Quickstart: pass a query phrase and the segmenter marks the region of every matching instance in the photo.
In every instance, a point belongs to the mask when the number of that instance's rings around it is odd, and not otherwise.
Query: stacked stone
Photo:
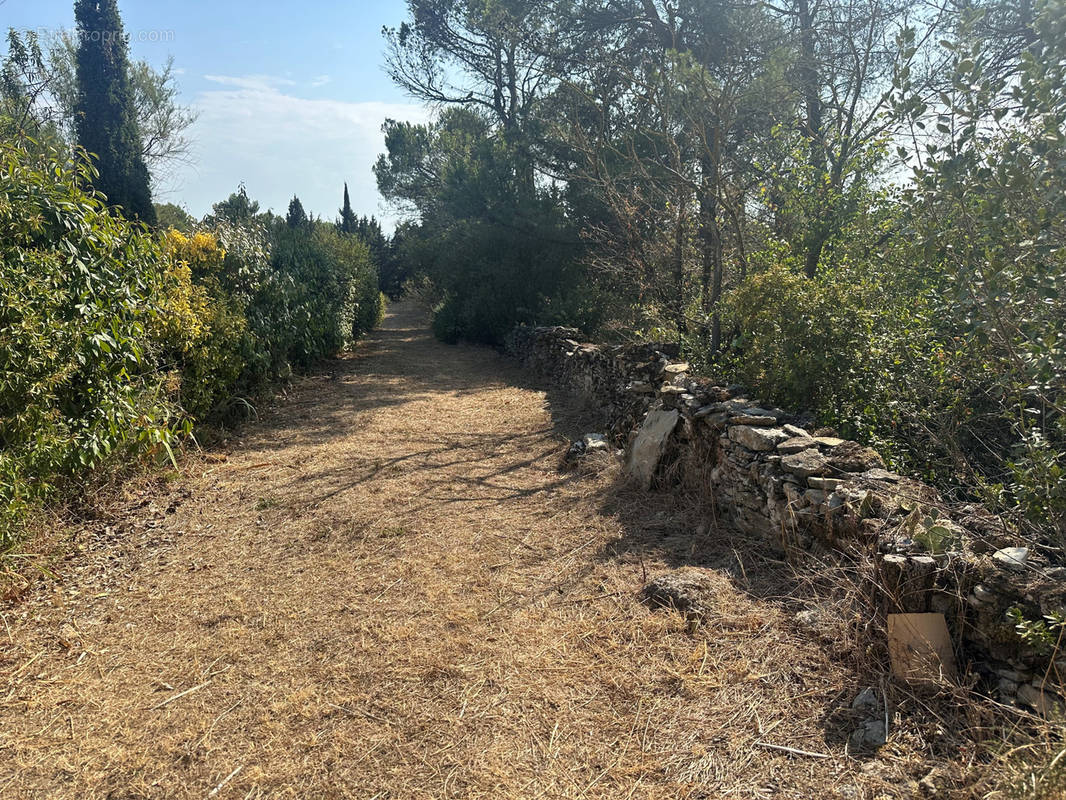
[[[508,351],[522,362],[526,367],[595,409],[619,443],[624,444],[629,433],[640,423],[655,398],[664,376],[663,371],[677,356],[678,346],[665,343],[607,346],[584,343],[577,341],[578,331],[572,328],[518,326],[510,335],[506,344]]]
[[[1064,707],[1061,691],[1066,662],[1021,642],[1010,611],[1017,608],[1031,621],[1066,608],[1066,567],[1052,565],[1044,555],[1020,546],[996,517],[977,507],[951,508],[932,487],[886,470],[883,460],[871,449],[801,424],[804,420],[745,396],[743,388],[690,377],[688,364],[676,362],[677,347],[660,344],[604,346],[581,343],[574,328],[521,328],[515,330],[508,347],[528,368],[598,409],[618,444],[628,443],[651,409],[677,410],[679,422],[664,457],[676,460],[666,472],[680,480],[707,481],[720,509],[741,529],[774,541],[784,549],[821,550],[846,546],[865,548],[875,560],[883,612],[943,612],[963,653],[994,682],[1003,698],[1051,715]]]

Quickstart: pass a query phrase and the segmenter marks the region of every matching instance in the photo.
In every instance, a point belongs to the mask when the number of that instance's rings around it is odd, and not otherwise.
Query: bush
[[[427,277],[444,300],[435,305],[433,329],[442,340],[501,344],[516,323],[562,321],[573,303],[563,299],[584,293],[584,271],[579,261],[582,248],[580,238],[568,219],[561,196],[554,187],[538,185],[527,143],[490,136],[490,120],[469,109],[449,109],[435,122],[424,127],[392,122],[386,124],[387,155],[382,155],[374,169],[381,192],[389,199],[412,203],[420,212],[421,222],[398,230],[391,257],[404,265],[403,276]],[[390,282],[400,277],[390,271]]]
[[[0,145],[0,466],[0,547],[10,546],[25,508],[72,488],[92,473],[149,454],[173,456],[173,442],[197,423],[225,423],[280,382],[320,358],[328,356],[381,322],[384,302],[365,244],[322,223],[305,223],[298,231],[281,224],[270,230],[252,213],[211,217],[195,232],[168,231],[158,236],[119,217],[86,189],[95,175],[88,163],[72,163],[56,150],[30,142]]]
[[[369,247],[357,237],[338,233],[334,227],[322,224],[316,232],[326,250],[335,283],[334,294],[324,298],[330,305],[325,311],[334,322],[335,344],[326,352],[321,352],[321,356],[331,355],[342,346],[350,345],[378,325],[383,317],[382,297],[378,285],[378,274],[372,262]]]
[[[224,424],[296,370],[308,369],[316,360],[332,355],[380,323],[385,309],[366,246],[355,237],[340,235],[333,226],[304,220],[294,225],[275,219],[268,229],[250,216],[236,220],[220,216],[207,220],[205,228],[189,236],[173,230],[166,234],[169,285],[167,322],[161,326],[160,335],[181,406],[198,421]]]
[[[732,374],[758,394],[786,406],[807,409],[836,417],[855,406],[864,392],[862,383],[869,370],[872,315],[865,307],[863,292],[856,286],[840,280],[809,280],[786,265],[777,265],[746,279],[729,295],[725,315],[740,331],[729,367]]]
[[[72,165],[60,152],[43,147],[41,155],[31,155],[23,148],[3,143],[0,154],[0,364],[0,547],[12,543],[12,524],[27,504],[52,496],[87,471],[111,465],[132,454],[168,452],[179,422],[175,407],[166,399],[163,382],[155,367],[152,333],[157,323],[167,280],[160,246],[146,230],[110,214],[101,199],[82,189],[93,180],[93,168],[81,162]]]
[[[169,279],[164,304],[166,311],[155,334],[163,347],[162,369],[171,377],[168,382],[179,405],[195,421],[217,421],[225,416],[241,380],[249,356],[255,352],[255,344],[241,306],[223,291],[216,276],[223,267],[226,255],[213,234],[201,231],[188,236],[171,229],[164,237],[168,258],[167,267]],[[193,282],[193,269],[200,277],[200,282]]]

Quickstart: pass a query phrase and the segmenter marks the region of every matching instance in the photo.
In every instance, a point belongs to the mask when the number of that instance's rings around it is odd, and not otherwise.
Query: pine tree
[[[357,220],[351,206],[347,183],[345,182],[344,186],[343,205],[341,212],[341,217],[339,227],[341,232],[345,234],[352,234],[356,232]]]
[[[248,194],[245,185],[240,183],[237,192],[232,193],[226,200],[212,205],[212,215],[217,218],[228,220],[237,224],[246,225],[254,220],[259,213],[260,206],[258,202],[251,199]]]
[[[294,195],[289,205],[286,220],[287,225],[291,228],[297,228],[309,226],[309,220],[300,200]]]
[[[149,172],[143,158],[130,83],[127,44],[116,0],[75,0],[75,12],[79,41],[76,62],[77,83],[76,122],[77,143],[89,153],[95,155],[98,175],[93,187],[105,195],[111,205],[120,206],[128,216],[154,225],[156,217],[151,197]]]

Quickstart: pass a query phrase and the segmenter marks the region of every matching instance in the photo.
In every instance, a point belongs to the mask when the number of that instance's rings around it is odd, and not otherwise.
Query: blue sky
[[[308,209],[331,219],[341,203],[344,181],[348,182],[355,212],[378,215],[391,227],[392,217],[377,192],[370,166],[384,147],[380,127],[386,117],[424,122],[429,113],[397,89],[383,72],[383,25],[397,26],[405,17],[405,0],[362,0],[358,2],[251,2],[247,0],[175,0],[118,0],[126,31],[131,37],[131,57],[159,65],[173,54],[184,101],[201,114],[190,135],[194,142],[193,163],[159,179],[155,199],[184,205],[197,218],[244,181],[251,196],[268,208],[283,212],[294,192]],[[0,0],[0,28],[73,29],[73,0]]]

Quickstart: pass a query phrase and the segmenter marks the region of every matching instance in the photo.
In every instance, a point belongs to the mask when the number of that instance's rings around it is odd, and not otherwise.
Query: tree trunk
[[[817,63],[814,22],[809,0],[797,0],[797,20],[800,36],[800,71],[806,118],[804,122],[804,134],[808,140],[810,165],[817,192],[821,194],[827,167],[825,146],[822,139],[823,133],[822,106],[819,88],[819,72]],[[820,218],[806,237],[805,274],[809,279],[815,276],[827,236]],[[817,213],[827,213],[828,209],[821,208]]]
[[[673,266],[674,292],[673,302],[675,313],[675,322],[679,335],[687,334],[687,324],[685,316],[684,277],[684,244],[687,210],[687,204],[683,194],[679,203],[678,217],[675,234],[674,251],[672,255]],[[685,191],[684,186],[681,191]]]
[[[719,203],[719,162],[714,156],[717,151],[717,129],[713,138],[712,153],[702,155],[700,159],[702,175],[700,197],[700,237],[703,243],[701,290],[703,312],[712,317],[711,332],[711,352],[716,355],[720,346],[721,328],[718,307],[723,287],[723,250],[718,207]]]

